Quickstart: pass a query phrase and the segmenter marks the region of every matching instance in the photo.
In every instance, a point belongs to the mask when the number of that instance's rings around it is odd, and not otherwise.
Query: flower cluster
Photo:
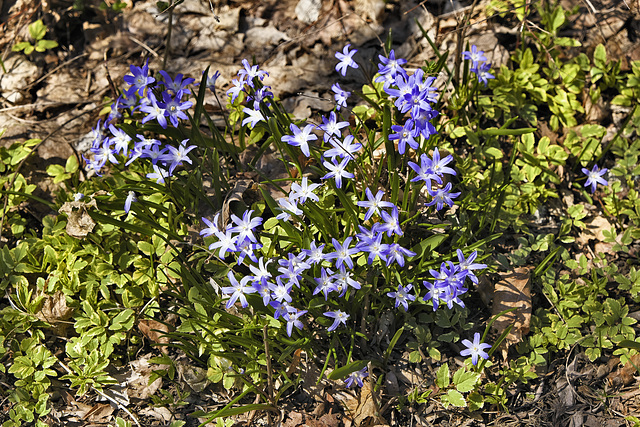
[[[416,151],[420,145],[420,136],[427,140],[437,133],[431,121],[440,114],[432,106],[437,100],[437,92],[434,86],[435,77],[425,77],[424,71],[419,68],[411,75],[401,66],[407,63],[404,59],[396,58],[394,50],[390,50],[388,58],[379,54],[378,75],[374,81],[382,82],[385,93],[393,100],[396,107],[402,113],[409,113],[409,117],[403,124],[393,125],[391,128],[394,133],[389,136],[389,140],[397,141],[398,153],[404,154],[408,146]]]
[[[143,133],[131,135],[114,123],[123,116],[123,112],[127,112],[129,117],[136,119],[143,125],[153,120],[165,130],[169,124],[174,127],[178,127],[181,120],[189,119],[183,111],[193,106],[192,101],[182,100],[192,94],[188,86],[194,83],[194,78],[186,78],[180,73],[173,79],[164,69],[158,73],[163,77],[159,81],[149,76],[148,61],[141,67],[130,65],[131,75],[125,75],[124,80],[129,86],[111,107],[111,112],[103,125],[100,119],[92,132],[93,139],[89,157],[84,157],[86,164],[100,176],[103,168],[107,163],[118,164],[123,160],[126,167],[139,158],[150,160],[153,170],[146,175],[148,179],[154,179],[158,183],[164,183],[166,178],[172,176],[177,168],[185,163],[193,163],[188,154],[197,146],[187,144],[190,139],[184,139],[178,144],[171,141],[161,141]],[[125,204],[125,212],[130,211],[131,203],[137,200],[134,193],[129,192]]]
[[[486,88],[489,79],[493,79],[496,77],[489,72],[491,68],[491,64],[484,62],[488,59],[484,55],[484,51],[478,51],[477,45],[471,46],[471,51],[466,51],[462,53],[463,59],[471,61],[471,71],[476,74],[479,82],[483,83]]]
[[[450,310],[454,303],[464,308],[464,304],[460,298],[462,294],[466,293],[468,289],[464,287],[465,278],[469,278],[471,282],[477,284],[478,280],[472,270],[483,269],[487,267],[485,264],[474,263],[477,256],[477,251],[472,252],[466,260],[463,253],[460,249],[456,249],[459,263],[457,265],[450,261],[442,262],[439,272],[430,268],[430,273],[435,280],[433,282],[423,281],[423,285],[427,288],[428,291],[424,298],[424,302],[431,300],[434,312],[438,307],[440,302],[445,303]]]

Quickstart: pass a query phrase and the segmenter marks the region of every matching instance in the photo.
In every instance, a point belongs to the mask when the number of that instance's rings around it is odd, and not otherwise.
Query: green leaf
[[[353,372],[358,371],[366,367],[369,362],[368,360],[357,360],[346,365],[333,371],[328,375],[328,379],[335,380],[344,378]]]
[[[448,398],[446,399],[451,405],[459,407],[464,407],[466,406],[466,402],[463,395],[458,391],[456,390],[449,390],[449,391],[446,396]]]
[[[468,371],[467,372],[465,368],[461,368],[455,372],[453,377],[453,381],[456,386],[457,390],[463,393],[468,392],[474,389],[480,374]]]
[[[450,373],[449,368],[447,363],[443,363],[440,367],[437,372],[436,377],[436,384],[439,388],[443,389],[449,386],[450,382]]]
[[[45,35],[47,31],[47,27],[43,24],[42,20],[38,20],[29,25],[28,29],[31,36],[33,40],[38,41],[42,39]]]

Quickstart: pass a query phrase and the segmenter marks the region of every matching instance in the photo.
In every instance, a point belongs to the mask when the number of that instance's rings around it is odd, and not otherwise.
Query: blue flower
[[[340,110],[342,106],[343,107],[347,108],[347,104],[346,102],[349,97],[351,93],[347,91],[341,89],[340,85],[338,83],[334,83],[331,88],[335,93],[334,97],[337,105],[337,110]]]
[[[472,68],[476,68],[480,63],[485,61],[488,59],[484,55],[484,51],[478,51],[476,44],[471,46],[471,51],[464,51],[462,54],[463,59],[470,60],[472,61]]]
[[[337,157],[346,158],[344,157],[354,158],[354,154],[358,152],[362,148],[362,144],[357,142],[353,143],[355,139],[353,135],[348,135],[341,141],[334,137],[329,140],[329,142],[333,148],[329,149],[324,152],[325,157],[333,158]]]
[[[145,105],[140,108],[140,112],[148,113],[142,120],[143,125],[144,124],[151,120],[155,119],[162,128],[165,129],[167,128],[167,122],[166,118],[165,109],[160,107],[155,96],[153,92],[149,92],[147,98],[149,102]]]
[[[257,77],[261,80],[263,80],[265,76],[269,76],[267,72],[260,70],[258,65],[250,65],[247,59],[243,59],[242,62],[244,68],[239,70],[238,77],[242,80],[244,79],[250,87],[254,88],[253,79]]]
[[[330,253],[326,255],[326,259],[330,260],[335,258],[335,264],[336,268],[340,268],[345,263],[351,270],[354,266],[352,259],[351,260],[352,255],[356,254],[361,251],[357,247],[349,248],[351,242],[353,238],[351,237],[347,237],[342,244],[334,238],[332,240],[335,251]]]
[[[587,168],[582,168],[582,172],[587,175],[587,180],[584,186],[587,187],[591,184],[591,193],[594,193],[596,189],[598,183],[607,186],[608,182],[602,177],[608,170],[607,168],[599,169],[598,165],[595,164],[590,172]]]
[[[336,183],[336,188],[342,188],[342,178],[354,178],[354,174],[346,170],[346,167],[350,159],[349,157],[345,157],[338,163],[335,158],[330,162],[324,160],[323,164],[330,172],[323,176],[322,179],[334,178]]]
[[[180,102],[180,96],[176,95],[174,99],[167,90],[162,93],[163,98],[163,102],[158,103],[159,107],[165,109],[165,114],[169,119],[173,126],[177,128],[179,125],[179,119],[187,120],[188,118],[186,114],[182,111],[191,107],[194,104],[190,101]]]
[[[363,379],[367,377],[368,375],[367,371],[367,367],[364,367],[364,368],[358,371],[352,372],[345,380],[345,385],[349,388],[353,385],[354,381],[359,387],[363,387]]]
[[[291,306],[291,310],[283,316],[287,321],[287,333],[289,337],[291,337],[294,326],[300,330],[304,327],[303,323],[299,320],[300,316],[301,316],[308,312],[308,310],[301,310],[299,311]]]
[[[404,289],[402,285],[398,285],[398,289],[397,292],[388,292],[387,295],[388,296],[395,299],[395,309],[402,305],[405,311],[408,311],[408,304],[416,299],[415,295],[409,293],[412,288],[412,284],[408,284]]]
[[[474,341],[472,342],[466,339],[462,340],[462,344],[468,347],[460,352],[461,356],[467,356],[471,355],[473,365],[477,365],[478,359],[480,357],[484,359],[488,359],[489,355],[484,350],[492,347],[490,344],[484,343],[480,343],[480,335],[477,331],[474,335]]]
[[[199,234],[204,237],[208,237],[213,235],[217,232],[221,232],[217,225],[218,223],[219,218],[220,214],[218,212],[214,217],[212,222],[208,220],[209,219],[203,217],[201,218],[203,222],[207,225],[207,228],[202,229]]]
[[[405,264],[405,257],[412,257],[416,255],[416,253],[409,250],[403,247],[396,243],[389,244],[388,252],[385,254],[387,257],[387,266],[390,266],[395,260],[403,268]]]
[[[129,191],[125,201],[124,207],[125,213],[129,213],[131,206],[132,202],[137,202],[137,198],[134,191]]]
[[[490,73],[489,72],[491,65],[492,64],[486,63],[479,65],[479,67],[470,69],[472,72],[476,73],[479,82],[483,83],[485,87],[487,86],[489,78],[490,79],[495,79],[495,76]]]
[[[374,197],[370,189],[367,187],[365,191],[366,196],[368,200],[366,201],[358,201],[357,204],[359,206],[368,208],[364,220],[367,221],[375,214],[380,214],[380,208],[394,207],[394,204],[390,202],[381,200],[383,199],[385,193],[379,189],[375,197]]]
[[[149,60],[148,59],[143,67],[138,67],[130,64],[130,69],[132,76],[126,75],[123,78],[125,82],[132,86],[125,92],[128,95],[133,95],[137,93],[141,96],[144,96],[144,91],[147,86],[156,80],[152,77],[148,77],[149,70],[148,69],[148,64]]]
[[[181,165],[183,161],[192,164],[192,162],[188,155],[189,152],[194,149],[197,148],[195,144],[187,147],[186,144],[190,139],[186,139],[181,141],[180,145],[176,148],[172,146],[167,147],[169,151],[170,159],[171,163],[169,169],[169,174],[171,175],[177,166]]]
[[[308,123],[302,131],[296,124],[290,123],[290,128],[294,135],[292,136],[288,135],[282,136],[282,141],[287,143],[293,146],[299,146],[301,150],[306,157],[310,157],[310,151],[308,143],[310,141],[317,140],[317,136],[311,132],[316,127]]]
[[[250,277],[246,276],[238,282],[234,275],[232,271],[229,271],[227,276],[232,286],[224,287],[220,290],[226,295],[232,294],[230,298],[227,302],[226,307],[228,309],[232,307],[236,302],[238,300],[240,300],[241,305],[243,308],[248,306],[248,302],[246,299],[245,294],[250,294],[256,291],[253,287],[247,285],[250,280]]]
[[[340,61],[335,67],[336,71],[338,71],[342,76],[346,76],[346,73],[349,66],[355,69],[359,68],[358,64],[352,59],[353,55],[357,52],[357,48],[349,52],[350,43],[343,47],[343,52],[336,52],[335,57]]]
[[[183,80],[183,74],[178,74],[175,79],[171,79],[167,72],[163,70],[158,71],[163,77],[164,80],[160,82],[164,87],[165,85],[166,90],[172,92],[176,98],[180,98],[184,95],[191,94],[191,91],[186,87],[190,84],[194,83],[195,79],[191,78],[187,78]]]
[[[403,235],[403,231],[400,227],[398,207],[394,205],[393,206],[391,214],[384,211],[381,212],[381,216],[384,223],[380,228],[382,232],[387,232],[387,236],[391,237],[390,236],[395,233],[396,235],[401,236]]]
[[[378,66],[379,70],[378,73],[382,75],[389,74],[394,77],[399,73],[406,76],[406,71],[402,67],[402,65],[406,64],[408,60],[400,58],[396,59],[394,50],[392,49],[389,53],[389,58],[379,55],[380,63]]]
[[[262,223],[262,218],[260,217],[251,218],[251,216],[254,211],[250,210],[244,212],[242,220],[234,214],[231,215],[231,219],[235,225],[234,227],[227,229],[227,230],[235,233],[239,233],[237,237],[239,242],[241,242],[247,239],[257,244],[257,240],[252,231]]]
[[[338,122],[336,113],[333,110],[330,114],[329,119],[323,116],[322,117],[323,124],[317,127],[324,132],[323,138],[325,142],[329,141],[333,136],[342,137],[341,129],[342,129],[350,125],[347,121]]]
[[[219,248],[218,258],[224,259],[227,251],[231,252],[236,251],[237,247],[236,246],[237,240],[236,236],[233,236],[231,230],[227,229],[225,233],[219,232],[214,233],[218,240],[218,241],[211,244],[208,249],[212,251]]]
[[[145,176],[150,179],[155,179],[157,184],[164,184],[165,182],[165,178],[169,177],[171,175],[165,169],[161,168],[156,164],[153,165],[154,172],[149,173]]]
[[[455,198],[461,194],[461,192],[451,193],[452,185],[451,183],[447,183],[445,187],[436,190],[428,189],[429,194],[434,198],[428,203],[426,203],[426,206],[436,205],[436,210],[442,209],[445,203],[451,208],[454,204],[452,199]]]
[[[337,291],[337,289],[333,281],[333,275],[331,270],[327,268],[321,267],[321,278],[314,278],[314,281],[318,284],[313,292],[313,296],[321,292],[322,292],[326,300],[328,299],[328,295],[330,292]]]
[[[407,143],[411,148],[415,150],[419,148],[419,143],[415,139],[417,134],[413,120],[410,119],[405,122],[404,126],[396,125],[391,125],[391,130],[396,133],[389,135],[389,141],[398,140],[398,150],[399,154],[404,154],[406,150]]]
[[[334,319],[333,323],[328,329],[329,332],[333,331],[338,328],[339,325],[342,324],[346,325],[347,320],[349,319],[350,315],[340,310],[325,312],[324,315]]]
[[[314,201],[319,201],[319,197],[313,192],[316,188],[321,187],[321,184],[314,183],[308,184],[308,177],[303,177],[299,185],[297,182],[292,183],[291,187],[291,191],[289,197],[290,200],[295,200],[301,203],[305,203],[307,199]]]
[[[463,253],[460,249],[457,249],[457,254],[459,262],[458,268],[463,272],[467,272],[467,276],[472,282],[476,284],[478,283],[478,279],[472,271],[472,270],[488,268],[486,264],[473,263],[477,256],[477,251],[472,252],[466,260]]]

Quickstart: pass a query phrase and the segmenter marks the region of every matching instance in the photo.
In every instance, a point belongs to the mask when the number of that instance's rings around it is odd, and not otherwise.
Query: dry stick
[[[82,53],[64,62],[47,73],[35,81],[25,87],[25,89],[31,88],[45,79],[49,76],[51,75],[65,66],[77,60],[78,59],[88,55],[88,53]]]
[[[462,27],[458,29],[456,48],[456,53],[454,67],[454,84],[458,85],[460,82],[459,78],[460,76],[460,67],[462,59],[461,57],[462,53],[462,48],[464,40],[465,35],[465,31],[471,16],[476,5],[479,0],[474,0],[471,6],[468,14],[465,14],[465,16]]]
[[[30,158],[32,154],[36,152],[39,147],[45,142],[53,135],[63,128],[68,124],[74,120],[90,112],[91,111],[86,111],[81,113],[76,116],[69,119],[52,131],[42,140],[32,148],[31,152],[19,163],[9,184],[5,187],[6,191],[10,191],[14,184],[17,178],[19,172],[26,160]],[[3,225],[7,210],[9,194],[5,194],[5,196],[2,210],[2,214],[0,218],[0,240],[1,242]]]
[[[145,49],[149,52],[155,57],[158,58],[159,54],[154,50],[146,44],[138,39],[132,36],[129,36],[129,39],[140,46]]]
[[[172,33],[173,19],[173,8],[170,8],[168,14],[168,21],[167,40],[165,48],[165,53],[163,61],[163,69],[166,69],[166,67],[168,59],[170,52],[170,42]]]

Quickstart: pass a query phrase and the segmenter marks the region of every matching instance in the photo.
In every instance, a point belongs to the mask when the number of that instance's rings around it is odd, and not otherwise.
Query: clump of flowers
[[[470,70],[477,76],[479,82],[483,83],[486,88],[489,79],[493,79],[496,77],[489,72],[491,68],[491,64],[484,62],[488,59],[484,55],[484,51],[479,51],[476,45],[472,45],[470,51],[466,51],[462,53],[463,59],[471,61],[471,66]]]

